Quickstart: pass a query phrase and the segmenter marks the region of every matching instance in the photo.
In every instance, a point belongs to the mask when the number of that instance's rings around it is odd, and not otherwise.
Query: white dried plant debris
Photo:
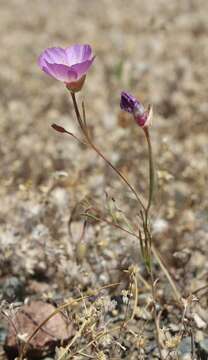
[[[104,336],[100,337],[99,342],[99,344],[103,346],[105,349],[105,347],[109,347],[109,346],[112,342],[113,340],[111,336],[106,330],[106,333],[104,329],[103,331],[103,335]]]
[[[22,220],[34,222],[34,223],[39,220],[40,220],[41,216],[43,216],[45,212],[44,206],[42,204],[33,202],[34,201],[28,201],[23,204],[23,205],[19,210],[21,214],[22,218]]]
[[[155,220],[152,226],[153,226],[153,234],[158,234],[163,233],[167,231],[169,227],[168,223],[165,219],[159,218]]]
[[[127,290],[122,290],[123,302],[124,304],[128,304],[129,300],[129,291]]]
[[[69,195],[66,189],[59,187],[57,187],[51,192],[50,197],[50,198],[53,204],[54,204],[58,207],[60,211],[65,210],[65,212],[69,205]]]
[[[15,229],[8,229],[10,228],[4,229],[2,227],[0,235],[0,242],[2,251],[4,248],[5,250],[10,247],[14,246],[18,240],[19,236],[18,237],[16,233],[15,235]]]
[[[49,237],[50,233],[49,229],[45,225],[40,223],[41,224],[39,224],[32,229],[32,231],[31,235],[34,240],[39,240],[40,242],[40,239],[47,239]]]
[[[26,343],[28,339],[28,334],[26,333],[19,333],[18,332],[17,337],[21,342]]]
[[[206,329],[207,325],[207,323],[202,319],[201,318],[197,313],[194,313],[193,316],[193,318],[198,329]]]
[[[101,275],[100,273],[99,279],[101,284],[103,285],[107,285],[109,282],[109,278],[108,274],[102,273]]]

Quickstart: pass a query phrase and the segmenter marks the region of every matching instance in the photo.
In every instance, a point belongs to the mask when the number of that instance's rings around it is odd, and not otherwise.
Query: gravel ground
[[[105,289],[98,300],[103,303],[96,305],[97,331],[108,324],[120,324],[135,302],[130,299],[129,310],[125,304],[126,293],[131,277],[123,271],[136,266],[138,273],[138,299],[135,316],[128,324],[128,328],[109,335],[110,339],[101,341],[84,351],[94,359],[158,359],[151,307],[151,294],[148,287],[149,281],[140,253],[138,242],[130,236],[105,224],[90,220],[81,239],[83,224],[82,210],[90,206],[96,207],[101,214],[106,214],[110,208],[122,210],[135,225],[138,210],[136,202],[126,188],[96,154],[68,137],[55,133],[49,126],[54,122],[78,133],[70,97],[62,84],[46,76],[37,66],[37,57],[44,48],[52,46],[68,46],[74,43],[91,43],[97,57],[78,100],[84,99],[90,128],[96,143],[145,198],[148,182],[147,149],[142,131],[125,115],[119,111],[120,92],[125,89],[137,95],[146,105],[153,104],[154,118],[151,130],[152,141],[157,168],[157,194],[152,212],[152,223],[154,242],[179,290],[184,303],[184,309],[177,305],[165,274],[155,261],[154,270],[157,280],[157,301],[164,355],[168,359],[208,359],[208,317],[207,313],[208,249],[207,203],[206,198],[208,147],[207,139],[208,47],[207,1],[123,0],[43,0],[28,1],[24,0],[1,0],[0,103],[1,126],[0,209],[0,285],[2,296],[9,304],[32,299],[40,299],[58,304],[117,282],[121,283],[115,287]],[[74,351],[90,342],[91,329],[79,339]],[[74,326],[83,321],[83,305],[74,311]],[[191,354],[191,338],[195,344],[196,355]],[[85,354],[67,358],[85,359]],[[4,325],[0,329],[0,339],[4,337]],[[92,311],[92,301],[85,305]],[[54,356],[60,359],[60,348]]]

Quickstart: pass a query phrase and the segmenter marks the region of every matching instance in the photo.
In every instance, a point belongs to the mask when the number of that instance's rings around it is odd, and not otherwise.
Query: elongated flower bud
[[[128,93],[123,91],[121,94],[120,106],[122,110],[123,110],[132,114],[137,124],[141,127],[145,127],[149,125],[149,115],[150,115],[149,111],[146,111],[143,106],[135,97]]]

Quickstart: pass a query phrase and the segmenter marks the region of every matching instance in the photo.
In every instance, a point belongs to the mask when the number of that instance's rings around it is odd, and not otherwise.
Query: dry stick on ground
[[[181,323],[181,328],[179,332],[179,336],[182,341],[182,339],[184,330],[186,327],[186,323],[185,321],[188,308],[191,306],[191,297],[187,299],[183,299],[184,310],[183,311]],[[195,345],[194,336],[193,331],[191,326],[189,329],[189,334],[191,338],[191,358],[192,360],[196,360]]]
[[[137,278],[135,273],[133,273],[132,275],[134,283],[135,290],[134,288],[135,296],[133,310],[131,315],[130,320],[133,320],[135,315],[138,302],[138,289]]]
[[[208,284],[206,285],[205,285],[193,291],[192,294],[195,295],[199,293],[197,292],[200,292],[208,288]]]
[[[75,352],[72,354],[71,355],[72,358],[77,354],[84,351],[89,347],[95,343],[95,342],[108,334],[118,330],[120,329],[120,326],[116,326],[111,329],[107,331],[100,331],[94,339],[86,345],[79,350]]]
[[[83,331],[85,327],[89,321],[89,319],[85,319],[82,324],[80,328],[75,335],[69,344],[65,347],[63,352],[57,360],[64,360],[71,347],[76,341],[79,337],[81,337]]]
[[[132,271],[126,270],[125,272],[129,274],[130,274],[130,284],[128,290],[129,297],[126,306],[125,314],[123,323],[120,327],[118,338],[120,338],[122,330],[127,327],[128,322],[134,318],[138,301],[138,289],[136,275],[133,269]],[[133,283],[134,282],[135,288],[135,296],[133,310],[131,315],[129,319],[127,319],[130,303],[130,298],[133,288]],[[115,348],[114,346],[113,353],[116,348],[116,344],[117,345],[119,344],[115,342]],[[132,282],[132,280],[133,278],[133,282]]]
[[[20,356],[19,360],[23,360],[24,358],[25,353],[30,342],[33,338],[38,332],[50,319],[63,310],[85,299],[87,299],[91,297],[93,295],[89,295],[85,296],[82,296],[76,299],[75,299],[63,304],[60,306],[55,310],[45,319],[42,322],[33,332],[29,337],[23,347],[22,352],[20,355]],[[116,283],[110,284],[102,287],[98,290],[94,293],[98,296],[101,290],[113,287],[120,285],[120,281]]]

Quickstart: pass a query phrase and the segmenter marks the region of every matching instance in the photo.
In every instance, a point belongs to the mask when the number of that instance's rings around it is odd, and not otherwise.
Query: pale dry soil
[[[10,304],[34,299],[48,301],[56,305],[116,282],[121,284],[102,291],[96,310],[95,332],[118,325],[131,314],[135,296],[135,290],[127,310],[124,290],[128,288],[129,276],[123,271],[134,265],[138,268],[138,300],[135,317],[126,328],[110,334],[108,339],[97,341],[96,346],[87,347],[84,352],[96,359],[157,359],[154,325],[151,308],[151,293],[141,280],[150,281],[142,260],[138,242],[129,235],[99,222],[89,221],[82,239],[83,222],[83,207],[96,207],[102,215],[109,214],[109,206],[117,215],[124,211],[130,223],[137,224],[139,208],[133,196],[126,187],[92,150],[75,142],[72,138],[55,133],[50,126],[54,121],[79,135],[70,97],[63,85],[42,73],[37,65],[37,57],[46,46],[67,46],[74,43],[90,43],[96,54],[96,59],[77,101],[85,100],[88,122],[95,142],[115,165],[120,169],[143,196],[147,195],[148,177],[147,146],[142,132],[128,116],[121,115],[119,108],[120,92],[125,89],[139,97],[146,107],[150,102],[155,110],[151,130],[152,142],[157,170],[157,193],[152,211],[153,240],[178,288],[182,298],[190,302],[185,317],[186,326],[182,321],[183,308],[177,307],[168,279],[154,260],[154,272],[157,282],[157,309],[160,319],[164,355],[168,359],[191,359],[190,335],[194,338],[196,358],[207,359],[208,318],[207,309],[208,251],[207,163],[208,145],[207,141],[208,43],[207,1],[125,0],[34,0],[1,0],[0,100],[0,159],[1,198],[0,217],[0,283],[2,298]],[[77,331],[84,320],[84,304],[72,311]],[[77,351],[90,342],[90,330],[85,332],[74,344],[73,351]],[[182,330],[184,340],[179,347],[171,345]],[[3,324],[0,330],[2,344],[5,332]],[[75,359],[85,359],[84,355],[76,355]],[[92,299],[85,306],[92,307]]]

